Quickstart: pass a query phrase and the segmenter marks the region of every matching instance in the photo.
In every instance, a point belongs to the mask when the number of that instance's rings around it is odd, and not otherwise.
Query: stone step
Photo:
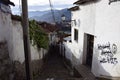
[[[46,56],[46,61],[43,66],[42,70],[39,76],[40,77],[35,80],[83,80],[83,78],[79,77],[81,78],[79,78],[75,76],[71,75],[71,69],[69,70],[65,65],[62,58],[58,53],[57,50],[54,50],[56,48],[52,49],[52,51],[49,53],[48,54],[47,56],[46,54],[47,58]]]
[[[87,67],[83,65],[78,65],[80,66],[76,65],[75,67],[78,72],[83,76],[84,79],[85,77],[85,80],[95,80],[95,76],[94,75],[91,71],[91,70],[87,68]]]
[[[40,79],[36,79],[39,80],[86,80],[83,78],[38,78]]]

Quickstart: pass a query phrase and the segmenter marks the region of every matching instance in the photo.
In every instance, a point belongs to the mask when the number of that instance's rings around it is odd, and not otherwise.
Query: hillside
[[[34,19],[38,21],[44,21],[50,23],[54,23],[54,21],[50,10],[46,11],[35,11],[29,12],[29,17],[30,19]],[[71,18],[71,12],[66,9],[61,9],[63,10],[54,10],[55,20],[55,21],[59,23],[60,21],[61,23],[61,15],[65,14],[64,15],[66,16],[66,20],[70,20]]]

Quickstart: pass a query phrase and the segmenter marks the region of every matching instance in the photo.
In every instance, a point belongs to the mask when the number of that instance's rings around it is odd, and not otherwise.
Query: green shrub
[[[38,49],[42,48],[47,49],[48,49],[48,43],[49,41],[48,36],[45,32],[40,26],[40,24],[39,26],[35,20],[31,20],[30,22],[29,20],[29,29],[30,39],[31,43],[33,40],[33,43],[32,44],[37,46]]]

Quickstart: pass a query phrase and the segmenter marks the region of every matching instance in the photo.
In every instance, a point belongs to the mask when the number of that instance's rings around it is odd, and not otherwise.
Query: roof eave
[[[72,4],[80,5],[84,5],[92,3],[95,3],[101,0],[79,0],[75,2]]]
[[[67,10],[74,11],[80,10],[79,6],[75,6],[70,8]]]

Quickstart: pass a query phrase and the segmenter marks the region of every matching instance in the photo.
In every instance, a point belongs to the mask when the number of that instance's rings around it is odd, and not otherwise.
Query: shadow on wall
[[[70,71],[70,75],[73,76],[74,78],[81,78],[82,77],[81,74],[78,72],[78,70],[76,70],[76,68],[75,68],[74,64],[75,63],[72,58],[75,58],[75,56],[72,55],[72,52],[71,49],[69,49],[69,48],[64,46],[63,48],[64,48],[64,50],[65,52],[64,51],[62,55],[63,56],[64,64],[65,66]],[[79,60],[76,60],[76,61],[79,61]],[[75,62],[78,63],[78,62]],[[75,60],[75,59],[74,60]]]
[[[70,48],[66,46],[65,47],[65,58],[66,58],[71,61],[72,64],[75,65],[80,65],[81,63],[82,58],[81,54],[78,54],[80,53],[81,53],[78,49],[78,53],[77,54],[77,50],[75,51],[74,49],[72,52],[71,48]],[[73,52],[74,50],[74,54]]]

